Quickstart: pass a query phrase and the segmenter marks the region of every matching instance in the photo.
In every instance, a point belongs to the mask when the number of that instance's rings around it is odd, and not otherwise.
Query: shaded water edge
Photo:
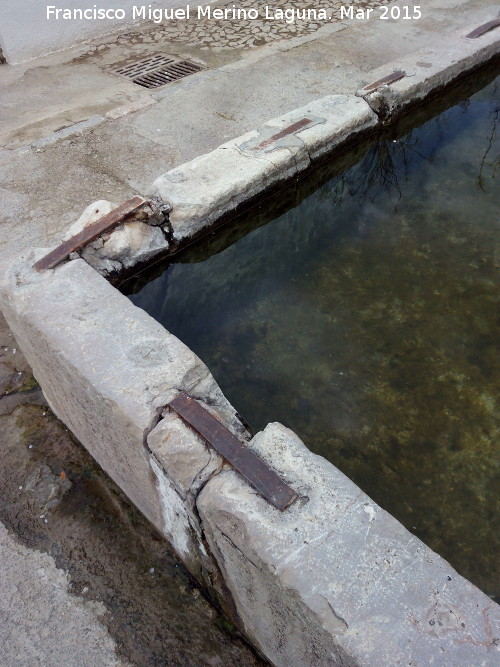
[[[311,450],[326,457],[402,523],[490,596],[498,596],[499,511],[500,465],[498,447],[498,380],[500,373],[496,348],[499,337],[498,225],[500,206],[498,194],[498,149],[499,84],[497,79],[481,90],[428,119],[429,110],[420,110],[411,129],[411,117],[332,162],[326,162],[306,179],[255,208],[222,233],[216,233],[165,266],[154,267],[123,287],[132,299],[186,343],[206,362],[228,398],[256,431],[270,421],[280,421],[296,431]]]
[[[280,182],[263,192],[252,197],[238,206],[236,210],[225,213],[208,228],[190,239],[184,239],[181,245],[159,255],[147,262],[121,272],[109,280],[124,294],[131,295],[139,292],[145,284],[164,273],[171,263],[189,263],[202,261],[232,244],[255,229],[273,220],[299,204],[323,184],[346,171],[360,160],[368,148],[383,140],[397,139],[424,124],[452,106],[475,94],[494,80],[500,70],[500,56],[496,56],[486,65],[465,75],[457,81],[438,89],[421,103],[411,107],[409,113],[397,116],[393,121],[385,123],[356,136],[341,147],[319,157],[305,172],[301,172],[289,180]]]

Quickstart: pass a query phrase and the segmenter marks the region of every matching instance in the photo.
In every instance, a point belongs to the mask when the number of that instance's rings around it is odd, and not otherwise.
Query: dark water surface
[[[498,413],[499,361],[499,246],[500,195],[499,142],[500,78],[479,92],[409,132],[382,136],[358,150],[359,159],[342,157],[349,168],[341,174],[326,178],[330,165],[282,197],[287,201],[302,200],[267,222],[278,205],[276,196],[251,213],[253,229],[239,239],[230,237],[234,229],[180,258],[159,275],[157,268],[128,287],[130,298],[198,353],[207,364],[231,402],[257,432],[270,421],[279,421],[295,430],[311,450],[326,457],[403,524],[491,596],[499,593],[498,565],[500,551]]]

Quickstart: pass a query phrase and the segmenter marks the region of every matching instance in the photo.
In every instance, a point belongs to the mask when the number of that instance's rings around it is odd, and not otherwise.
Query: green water
[[[270,421],[279,421],[295,430],[311,450],[326,457],[416,535],[491,596],[499,594],[498,565],[500,549],[499,498],[500,481],[498,392],[500,373],[497,345],[500,339],[499,250],[500,190],[498,180],[500,85],[500,78],[479,92],[412,130],[380,137],[342,160],[351,165],[345,172],[328,177],[329,164],[307,181],[282,194],[282,211],[269,220],[281,204],[275,196],[227,231],[164,269],[141,276],[127,288],[132,299],[199,354],[207,364],[230,400],[256,433]],[[234,237],[234,228],[249,231],[240,238]]]

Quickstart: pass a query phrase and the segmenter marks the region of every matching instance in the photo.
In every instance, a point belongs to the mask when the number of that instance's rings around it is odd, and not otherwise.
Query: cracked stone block
[[[218,576],[216,563],[209,555],[205,548],[203,534],[195,504],[196,496],[205,483],[222,469],[223,459],[174,413],[167,412],[164,417],[148,436],[147,443],[151,453],[151,466],[157,478],[160,490],[163,518],[163,532],[193,575],[200,581],[209,581],[212,588]]]
[[[161,531],[167,540],[192,574],[201,581],[203,580],[203,569],[202,560],[207,554],[202,543],[202,537],[199,522],[189,510],[186,503],[178,493],[173,483],[154,457],[150,457],[150,463],[151,469],[156,479],[162,515]]]
[[[378,117],[370,108],[364,101],[353,96],[341,95],[332,95],[314,101],[301,109],[301,114],[309,118],[314,117],[322,118],[323,122],[314,124],[299,131],[296,135],[303,141],[311,160],[317,159],[327,152],[337,149],[347,142],[352,140],[359,135],[374,130],[378,123]]]
[[[183,500],[196,497],[199,490],[214,474],[221,470],[223,461],[219,454],[207,445],[199,435],[185,424],[178,416],[168,412],[155,428],[149,435],[147,441],[150,449],[171,480],[177,492]]]
[[[306,128],[324,120],[319,118],[312,118],[304,119],[299,110],[291,115],[289,119],[285,117],[280,117],[270,120],[258,129],[223,144],[220,148],[232,148],[249,157],[260,156],[264,158],[268,156],[278,167],[280,163],[275,158],[278,151],[286,149],[292,157],[297,171],[302,171],[309,166],[310,160],[303,141],[299,138],[297,128],[292,131],[292,127],[307,120]]]
[[[209,153],[198,157],[160,176],[152,185],[150,194],[159,197],[170,205],[172,209],[169,219],[174,239],[178,241],[192,237],[208,227],[224,214],[235,209],[243,202],[258,194],[276,182],[286,179],[297,173],[297,166],[292,152],[284,148],[265,153],[240,151],[236,145],[226,144]]]
[[[382,509],[336,468],[324,459],[311,453],[293,432],[278,423],[269,425],[251,441],[251,447],[300,494],[301,499],[283,512],[278,512],[233,471],[223,471],[208,481],[198,497],[197,504],[205,535],[231,593],[242,624],[251,640],[275,665],[290,667],[308,665],[435,665],[446,666],[495,665],[498,659],[498,640],[500,625],[500,608]]]

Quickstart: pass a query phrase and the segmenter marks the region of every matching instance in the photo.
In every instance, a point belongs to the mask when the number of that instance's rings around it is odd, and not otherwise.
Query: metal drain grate
[[[155,88],[166,84],[202,70],[203,68],[197,64],[186,61],[181,61],[160,68],[134,79],[134,83],[138,84],[147,88]]]
[[[158,54],[135,62],[128,63],[113,70],[113,73],[131,80],[137,84],[150,89],[159,87],[205,69],[200,65],[184,60],[179,60],[171,56]]]

